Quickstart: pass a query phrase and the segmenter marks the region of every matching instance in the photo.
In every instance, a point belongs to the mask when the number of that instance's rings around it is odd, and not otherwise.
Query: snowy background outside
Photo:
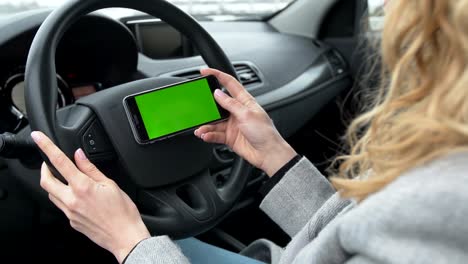
[[[260,18],[274,13],[282,9],[295,0],[168,0],[185,11],[195,16],[207,16],[213,19],[227,20],[238,17],[255,18]],[[65,2],[67,0],[0,0],[0,16],[3,16],[23,11],[44,8],[51,8],[56,7]],[[377,31],[382,29],[384,20],[383,15],[383,8],[385,0],[368,0],[369,10],[369,26],[372,31]],[[115,18],[142,14],[136,11],[125,9],[114,8],[105,10],[105,13]]]
[[[185,11],[195,16],[222,16],[228,18],[232,16],[236,17],[240,16],[247,17],[260,17],[271,14],[286,7],[292,0],[168,0],[173,3]],[[11,14],[22,11],[43,8],[56,7],[65,2],[67,0],[0,0],[0,16]],[[139,13],[133,10],[123,9],[110,9],[105,11],[108,14],[116,18],[134,15]]]
[[[370,30],[375,31],[379,31],[383,28],[384,20],[384,4],[385,0],[368,0],[369,12],[369,22]]]

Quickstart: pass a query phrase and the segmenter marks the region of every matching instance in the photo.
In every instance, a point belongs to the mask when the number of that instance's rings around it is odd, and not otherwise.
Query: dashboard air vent
[[[242,63],[238,64],[234,64],[234,67],[239,78],[241,83],[245,86],[247,86],[261,83],[262,82],[259,76],[259,75],[254,68],[247,64],[243,64]]]
[[[260,84],[263,82],[262,81],[258,72],[253,66],[247,63],[233,63],[233,65],[239,78],[241,83],[246,87]],[[192,79],[195,78],[200,77],[200,74],[198,69],[188,71],[184,72],[180,72],[172,75],[172,76],[177,77],[188,79]]]

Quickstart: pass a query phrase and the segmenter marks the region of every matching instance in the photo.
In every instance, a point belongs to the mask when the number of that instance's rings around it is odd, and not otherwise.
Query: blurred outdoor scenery
[[[270,15],[286,7],[292,0],[168,0],[185,11],[195,16],[220,16],[229,18],[229,16],[234,17],[259,18]],[[11,14],[23,11],[44,8],[52,8],[58,6],[67,0],[0,0],[0,16]],[[134,15],[139,13],[133,10],[121,9],[105,10],[110,15],[116,17],[121,17]]]
[[[374,31],[378,31],[382,29],[383,28],[384,18],[384,10],[385,0],[368,0],[369,14],[369,24],[370,30]]]
[[[168,0],[187,12],[196,17],[204,17],[216,20],[227,20],[244,18],[245,19],[259,19],[272,14],[284,8],[294,0]],[[67,0],[0,0],[0,17],[18,12],[43,8],[55,8]],[[369,26],[372,31],[378,31],[382,29],[384,18],[384,11],[383,9],[385,0],[368,0],[369,10]],[[103,12],[115,18],[119,18],[127,16],[139,15],[142,14],[134,10],[123,9],[119,8],[111,8]]]

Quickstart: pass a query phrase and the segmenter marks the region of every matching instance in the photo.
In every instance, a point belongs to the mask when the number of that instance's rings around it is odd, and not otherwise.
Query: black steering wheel
[[[230,211],[244,188],[249,173],[250,165],[237,156],[234,160],[229,179],[221,186],[215,186],[209,168],[213,155],[214,145],[204,143],[191,134],[183,135],[148,145],[138,145],[134,139],[122,102],[125,96],[141,91],[181,81],[181,78],[149,78],[128,83],[107,89],[78,100],[75,104],[56,111],[57,95],[57,85],[55,61],[56,48],[62,36],[73,23],[86,14],[103,8],[118,7],[135,9],[160,18],[186,36],[196,47],[208,66],[236,76],[234,68],[222,50],[210,35],[190,16],[175,6],[163,0],[71,0],[51,13],[41,26],[34,39],[27,60],[25,83],[26,105],[32,131],[39,130],[48,135],[71,159],[75,150],[81,147],[95,163],[111,159],[111,167],[122,168],[124,177],[117,179],[111,175],[120,186],[129,184],[134,186],[135,191],[129,194],[143,211],[142,216],[149,230],[154,234],[167,234],[177,238],[195,235],[212,227]]]

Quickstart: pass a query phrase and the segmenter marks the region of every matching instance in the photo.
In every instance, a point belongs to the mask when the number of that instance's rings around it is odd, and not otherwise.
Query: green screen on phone
[[[197,80],[135,96],[135,100],[144,124],[149,139],[154,139],[177,132],[203,124],[221,119],[221,115],[212,94],[208,81],[206,78]]]

